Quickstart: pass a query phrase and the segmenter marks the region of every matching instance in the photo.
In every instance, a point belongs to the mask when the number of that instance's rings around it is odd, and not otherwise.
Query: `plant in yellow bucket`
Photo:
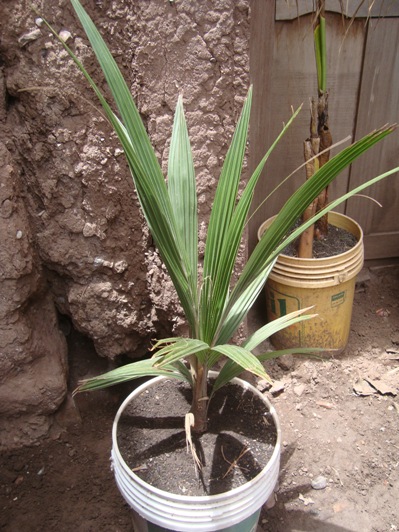
[[[328,185],[309,204],[301,215],[301,223],[307,226],[295,243],[287,249],[279,256],[267,282],[266,291],[267,319],[272,321],[291,312],[312,306],[318,314],[317,318],[307,323],[298,323],[276,333],[271,339],[274,346],[280,349],[296,347],[318,347],[328,351],[340,352],[346,347],[349,335],[354,296],[356,277],[362,268],[364,255],[363,232],[359,225],[349,217],[335,212],[326,212],[328,201]],[[327,87],[327,60],[325,0],[317,0],[314,17],[314,47],[316,63],[318,96],[311,99],[310,112],[310,135],[304,142],[304,152],[306,175],[307,180],[313,179],[329,160],[332,137],[329,124],[328,92]],[[306,223],[323,210],[325,214],[313,224]],[[258,236],[262,235],[271,222],[267,221],[259,228]]]

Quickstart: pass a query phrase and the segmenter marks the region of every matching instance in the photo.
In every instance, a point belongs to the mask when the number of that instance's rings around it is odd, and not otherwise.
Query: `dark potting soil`
[[[313,245],[313,258],[324,258],[338,255],[347,251],[354,247],[358,240],[352,233],[344,229],[328,224],[328,233],[325,238],[318,240],[314,240]],[[297,257],[297,245],[298,239],[289,245],[284,249],[283,254],[294,257]]]
[[[176,494],[197,496],[217,494],[228,491],[254,478],[265,467],[273,452],[276,440],[276,430],[273,420],[264,403],[257,396],[235,384],[229,384],[217,392],[211,401],[208,414],[208,431],[204,434],[192,438],[202,465],[201,474],[196,471],[191,453],[187,450],[184,426],[185,414],[190,410],[191,390],[188,385],[176,381],[166,380],[146,391],[129,404],[121,417],[118,427],[118,445],[121,453],[128,466],[145,481],[155,487]]]

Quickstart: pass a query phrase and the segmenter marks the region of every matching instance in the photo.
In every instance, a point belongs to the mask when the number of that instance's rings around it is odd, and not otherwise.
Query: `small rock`
[[[293,369],[294,365],[294,359],[293,355],[289,354],[281,356],[277,359],[277,363],[279,367],[285,371],[289,371]]]
[[[24,46],[30,42],[36,40],[41,36],[41,32],[40,29],[35,29],[21,36],[18,40],[19,44],[23,47]]]
[[[60,39],[64,42],[66,42],[70,39],[71,35],[71,33],[67,30],[61,30],[59,34]]]
[[[319,476],[317,477],[311,481],[311,485],[313,489],[317,490],[321,490],[326,488],[327,484],[327,479],[323,476]]]
[[[300,385],[294,387],[293,390],[295,394],[299,397],[301,397],[305,389],[305,385],[304,384],[300,384]]]
[[[96,228],[95,224],[90,223],[86,222],[83,228],[83,236],[86,238],[96,235]]]
[[[284,391],[285,387],[285,383],[281,381],[274,381],[274,382],[270,390],[270,393],[274,396]]]
[[[14,484],[17,486],[21,484],[24,480],[24,477],[21,475],[19,476],[15,479]]]
[[[305,497],[301,494],[299,494],[298,499],[303,502],[305,506],[307,506],[311,504],[314,504],[314,501],[310,498]]]
[[[395,331],[391,336],[391,340],[393,344],[399,345],[399,331]]]
[[[127,269],[128,265],[128,264],[126,261],[122,260],[115,262],[113,266],[114,270],[118,273],[122,273]]]
[[[256,385],[257,389],[262,392],[271,388],[270,382],[269,382],[264,379],[259,379]]]
[[[4,218],[9,218],[12,214],[14,207],[12,201],[9,199],[5,199],[1,205],[0,210],[0,216]]]

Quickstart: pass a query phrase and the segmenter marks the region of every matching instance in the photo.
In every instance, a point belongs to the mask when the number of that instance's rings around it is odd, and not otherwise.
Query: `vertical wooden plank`
[[[272,86],[272,63],[274,44],[274,21],[275,9],[274,2],[267,2],[263,0],[251,0],[250,30],[250,76],[253,87],[253,103],[251,117],[249,137],[250,141],[250,148],[249,171],[253,172],[270,144],[271,132],[267,127],[271,120],[272,113],[271,106],[267,103],[270,98]],[[256,237],[259,214],[253,214],[254,208],[258,207],[259,201],[254,201],[248,235],[248,247],[251,252],[256,244]],[[266,193],[265,174],[263,174],[259,182],[256,192],[256,198],[263,198]]]
[[[270,19],[272,2],[252,0],[251,23],[250,71],[254,88],[253,113],[250,134],[251,155],[250,160],[250,169],[254,169],[262,156],[280,131],[283,123],[290,117],[290,108],[304,104],[302,112],[270,158],[255,194],[255,209],[270,192],[288,175],[303,163],[303,142],[309,131],[309,98],[317,93],[313,40],[312,16],[308,15],[291,21],[278,22]],[[364,22],[355,21],[347,35],[340,15],[328,13],[327,41],[328,51],[328,85],[330,92],[330,124],[335,142],[353,133],[355,121],[365,34]],[[284,184],[251,218],[249,232],[249,249],[253,249],[256,242],[257,227],[267,218],[277,213],[288,197],[306,179],[303,168],[295,177]],[[331,189],[331,199],[347,191],[348,172],[339,178]]]
[[[368,0],[364,1],[360,0],[326,0],[325,4],[326,10],[338,13],[350,18],[354,16],[363,18],[376,17],[399,16],[399,3],[395,0]],[[276,20],[285,20],[294,19],[302,15],[314,12],[315,0],[276,0]]]
[[[360,138],[370,131],[385,124],[399,121],[399,17],[368,21],[370,25],[368,30],[359,103],[356,137]],[[399,256],[399,176],[391,176],[365,192],[382,204],[382,208],[364,198],[354,198],[348,202],[347,214],[357,219],[365,233],[366,259]],[[366,180],[382,173],[395,166],[399,166],[399,135],[398,130],[352,165],[350,183],[351,188]]]

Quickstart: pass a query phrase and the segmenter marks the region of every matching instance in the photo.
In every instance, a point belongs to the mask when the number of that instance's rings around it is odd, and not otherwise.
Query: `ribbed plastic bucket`
[[[331,212],[328,217],[329,224],[344,229],[355,235],[357,241],[356,245],[348,251],[332,257],[312,259],[302,259],[280,254],[266,284],[267,321],[271,321],[290,312],[308,307],[314,306],[314,312],[319,315],[315,318],[289,327],[275,334],[271,339],[274,346],[279,349],[298,347],[315,347],[327,350],[343,351],[348,342],[352,312],[356,278],[363,266],[364,260],[363,231],[356,222],[343,214]],[[270,226],[274,218],[270,218],[259,228],[258,237]]]
[[[213,531],[248,532],[256,530],[260,509],[273,493],[278,478],[280,458],[281,432],[279,421],[274,407],[259,391],[248,383],[239,379],[232,380],[261,398],[271,415],[276,427],[277,439],[273,453],[266,467],[252,480],[228,492],[216,495],[204,496],[182,496],[158,489],[145,482],[130,469],[124,460],[118,448],[117,435],[118,422],[127,405],[138,395],[155,386],[166,377],[157,377],[140,386],[128,396],[119,409],[113,424],[112,437],[113,445],[111,457],[115,477],[119,490],[126,501],[137,514],[134,516],[135,532],[176,531],[186,532],[191,531],[209,532]]]

